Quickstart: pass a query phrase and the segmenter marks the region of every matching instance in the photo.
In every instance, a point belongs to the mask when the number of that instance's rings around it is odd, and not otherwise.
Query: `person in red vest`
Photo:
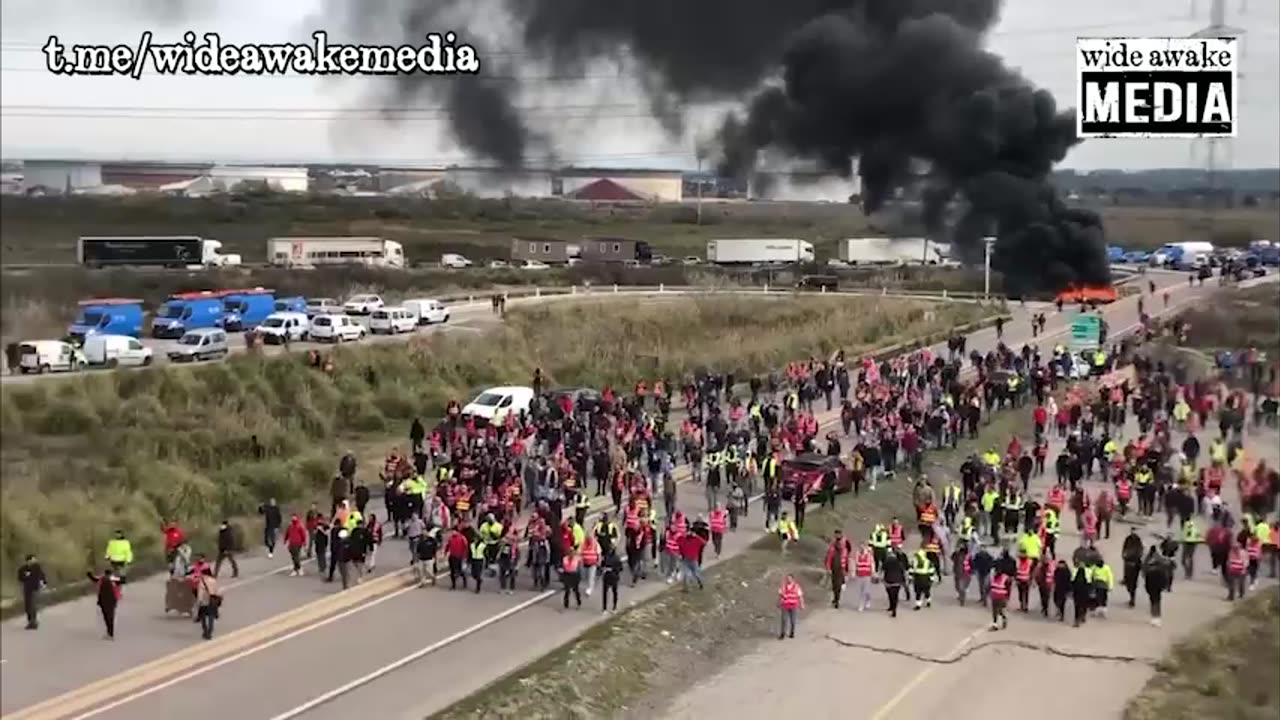
[[[992,579],[990,593],[992,616],[991,631],[1006,629],[1008,624],[1005,610],[1010,594],[1010,577],[1003,572],[997,572]]]
[[[581,561],[577,552],[571,548],[564,554],[561,565],[561,579],[563,586],[563,607],[568,610],[570,593],[574,596],[577,608],[581,608],[582,603],[580,591],[581,575],[580,567]]]
[[[1244,596],[1246,589],[1246,582],[1248,562],[1247,550],[1237,543],[1232,546],[1227,556],[1224,574],[1228,588],[1228,601],[1232,602]]]
[[[1029,593],[1031,578],[1034,568],[1034,561],[1030,558],[1024,555],[1020,555],[1016,562],[1016,582],[1020,612],[1028,612]]]
[[[777,639],[781,640],[787,637],[794,638],[797,623],[798,611],[804,608],[803,591],[792,575],[788,574],[784,579],[779,590],[778,606],[780,610],[780,632]]]
[[[1038,405],[1033,411],[1033,420],[1035,427],[1035,437],[1038,441],[1043,437],[1048,421],[1048,409],[1043,405]]]
[[[873,550],[869,544],[864,542],[861,546],[854,560],[855,591],[857,599],[857,610],[862,612],[869,608],[871,600],[871,587],[873,580],[875,561]]]
[[[723,507],[717,504],[709,513],[708,520],[711,540],[715,554],[718,559],[721,556],[723,539],[724,535],[728,528],[728,511]]]
[[[841,597],[849,570],[849,542],[843,535],[842,531],[837,529],[826,553],[824,565],[831,579],[832,595],[832,607],[838,609]]]

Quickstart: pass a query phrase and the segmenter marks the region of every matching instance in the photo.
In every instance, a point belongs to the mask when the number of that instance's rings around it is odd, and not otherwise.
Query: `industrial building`
[[[22,186],[28,192],[69,193],[98,187],[104,185],[103,166],[99,163],[53,160],[33,160],[22,163]]]
[[[683,200],[683,174],[679,171],[567,168],[557,173],[561,194],[565,199],[595,202],[622,202],[677,203]]]

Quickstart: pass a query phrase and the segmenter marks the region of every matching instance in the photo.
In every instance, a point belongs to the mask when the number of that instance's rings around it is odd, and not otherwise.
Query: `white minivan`
[[[122,335],[101,335],[96,334],[86,337],[82,351],[88,365],[95,366],[115,367],[120,366],[149,366],[153,360],[153,350],[134,337]]]
[[[310,326],[310,321],[306,313],[298,312],[276,312],[267,316],[256,329],[265,344],[282,344],[288,342],[301,341],[307,339]]]
[[[311,339],[318,342],[334,342],[353,341],[362,339],[366,333],[366,328],[347,315],[341,314],[330,314],[328,315],[319,315],[312,319],[310,330]]]
[[[200,328],[186,332],[178,341],[175,347],[169,351],[168,355],[170,362],[189,362],[226,357],[229,353],[228,337],[224,330],[217,328]]]
[[[415,331],[418,324],[418,317],[411,311],[403,307],[396,306],[377,309],[371,314],[369,322],[369,333],[374,334],[384,334],[393,335]]]
[[[450,318],[450,311],[439,300],[431,299],[414,299],[403,302],[402,306],[416,316],[418,323],[424,325],[436,323],[446,323]]]
[[[359,315],[369,315],[372,311],[385,306],[385,301],[379,295],[369,294],[357,294],[349,298],[343,304],[342,309],[344,313]]]
[[[532,404],[535,394],[532,388],[521,386],[502,386],[486,389],[463,408],[462,415],[495,424],[503,421],[507,415],[528,412]]]
[[[19,347],[19,368],[21,373],[46,373],[56,371],[76,371],[86,364],[84,354],[72,344],[58,340],[34,340],[22,342]]]

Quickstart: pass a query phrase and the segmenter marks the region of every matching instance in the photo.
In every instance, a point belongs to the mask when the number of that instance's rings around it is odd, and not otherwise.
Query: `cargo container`
[[[911,264],[936,265],[947,262],[950,246],[919,237],[867,237],[841,239],[838,248],[839,260],[851,265],[907,265]]]
[[[568,265],[571,259],[576,259],[580,253],[581,249],[579,245],[565,241],[531,238],[517,238],[512,240],[511,247],[511,260],[516,262],[525,261],[535,261],[551,265]]]
[[[237,254],[221,254],[221,241],[192,236],[123,236],[119,237],[88,236],[78,238],[78,260],[81,265],[91,268],[118,266],[188,268],[232,266],[241,264],[241,256]]]
[[[814,247],[810,242],[797,239],[780,239],[730,239],[712,240],[707,243],[706,261],[715,264],[795,264],[812,263],[815,259]]]
[[[327,265],[363,265],[375,267],[406,268],[408,263],[401,243],[376,237],[276,237],[267,240],[267,256],[269,264],[285,267],[313,267]]]
[[[645,264],[653,263],[655,259],[651,245],[647,242],[614,238],[585,238],[581,244],[580,257],[584,262],[599,263],[623,263],[627,261],[633,261]]]

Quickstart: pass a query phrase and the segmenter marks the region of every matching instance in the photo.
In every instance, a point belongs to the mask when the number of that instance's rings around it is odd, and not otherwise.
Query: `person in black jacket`
[[[281,511],[275,498],[269,498],[267,502],[258,508],[258,512],[263,518],[264,522],[263,541],[269,558],[273,557],[274,552],[283,522]]]
[[[885,586],[888,600],[888,607],[891,617],[896,618],[901,589],[905,585],[906,575],[907,559],[900,549],[894,547],[886,554],[881,567],[882,579]]]
[[[28,555],[23,564],[18,568],[17,579],[22,589],[24,610],[27,619],[26,630],[38,630],[38,593],[46,587],[47,583],[45,574],[35,555]]]
[[[366,562],[373,544],[373,538],[370,530],[361,518],[351,530],[347,539],[344,557],[344,565],[350,565],[349,570],[354,576],[355,584],[361,584]]]
[[[330,539],[330,527],[329,522],[325,517],[320,517],[315,528],[312,533],[312,542],[319,575],[323,576],[327,573]]]
[[[239,574],[239,569],[236,555],[239,545],[235,530],[226,519],[220,525],[217,537],[218,552],[214,570],[214,577],[219,576],[224,561],[229,562],[232,570],[232,579],[237,578]]]
[[[1162,595],[1169,588],[1174,565],[1172,561],[1158,552],[1158,547],[1151,546],[1143,563],[1145,587],[1150,603],[1151,624],[1158,627],[1161,623],[1162,611]]]
[[[92,572],[86,573],[88,579],[97,585],[97,603],[100,609],[105,625],[105,634],[104,639],[113,640],[115,636],[115,623],[116,615],[121,596],[120,586],[126,582],[125,578],[112,568],[108,568],[99,575]]]
[[[971,568],[978,581],[979,595],[979,600],[983,607],[987,605],[995,560],[985,546],[980,545],[971,559]]]
[[[1093,600],[1093,584],[1089,579],[1089,574],[1084,565],[1077,565],[1074,573],[1071,577],[1071,605],[1075,612],[1075,619],[1071,622],[1072,627],[1080,627],[1089,616],[1089,608]]]
[[[1125,538],[1122,548],[1123,574],[1123,583],[1129,595],[1129,607],[1135,607],[1138,582],[1141,571],[1142,561],[1144,550],[1144,544],[1139,536],[1136,528],[1131,528],[1129,535]]]
[[[616,549],[611,547],[603,561],[602,574],[603,591],[602,596],[602,612],[606,613],[617,610],[618,596],[618,589],[623,567],[622,562]],[[610,606],[610,597],[613,601]]]
[[[345,588],[349,583],[348,572],[344,566],[346,547],[346,542],[348,534],[342,526],[335,520],[329,528],[329,567],[326,582],[333,582],[335,573],[341,571]]]
[[[1072,590],[1072,572],[1065,560],[1059,560],[1053,571],[1053,598],[1057,620],[1061,622],[1065,621],[1065,607],[1068,596]]]

